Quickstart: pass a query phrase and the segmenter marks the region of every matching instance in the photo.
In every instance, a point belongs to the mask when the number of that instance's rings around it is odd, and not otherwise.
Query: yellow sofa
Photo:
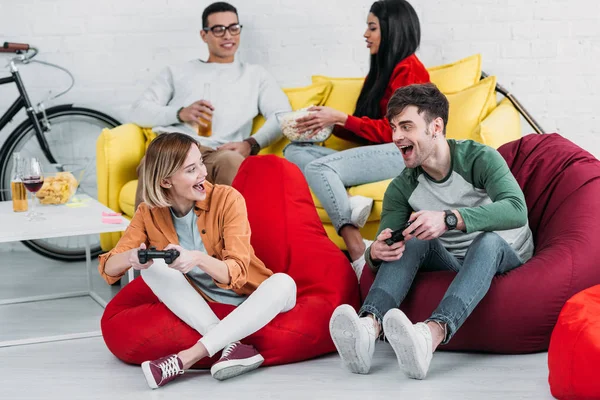
[[[458,139],[472,139],[496,148],[521,136],[520,117],[518,112],[506,98],[497,103],[495,90],[496,82],[495,76],[481,80],[481,55],[475,55],[454,63],[443,65],[429,69],[431,79],[449,99],[450,111],[447,137]],[[136,169],[149,143],[155,136],[152,131],[132,124],[126,124],[113,129],[104,129],[97,142],[97,165],[98,197],[100,202],[130,218],[133,214],[135,193],[137,182]],[[348,78],[313,76],[311,85],[307,87],[284,89],[294,110],[311,105],[321,105],[330,106],[350,114],[354,113],[354,106],[362,86],[363,78]],[[374,207],[366,225],[361,231],[365,238],[373,239],[379,224],[383,197],[390,180],[386,180],[349,188],[349,194],[366,196],[374,199]],[[313,196],[318,213],[329,236],[341,249],[345,249],[344,242],[337,234],[320,202]],[[347,149],[356,145],[332,136],[323,145],[339,150]],[[120,237],[120,233],[101,235],[101,245],[104,250],[112,249]],[[282,156],[282,151],[288,141],[284,139],[262,150],[260,154],[274,154]],[[265,122],[260,115],[254,120],[253,133]]]

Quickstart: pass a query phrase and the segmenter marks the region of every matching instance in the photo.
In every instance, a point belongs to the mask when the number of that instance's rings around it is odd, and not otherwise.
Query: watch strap
[[[250,156],[251,155],[257,155],[260,151],[261,150],[260,146],[256,140],[255,138],[251,137],[244,139],[244,142],[248,142],[250,144],[251,148]]]

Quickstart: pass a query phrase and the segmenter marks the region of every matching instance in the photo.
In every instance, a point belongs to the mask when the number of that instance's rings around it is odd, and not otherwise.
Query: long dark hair
[[[380,103],[395,67],[398,63],[416,52],[420,43],[420,25],[418,17],[413,7],[405,0],[380,0],[373,3],[370,10],[379,20],[381,39],[377,54],[371,56],[370,69],[358,99],[354,115],[360,117],[364,116],[374,119],[382,118],[379,102]]]

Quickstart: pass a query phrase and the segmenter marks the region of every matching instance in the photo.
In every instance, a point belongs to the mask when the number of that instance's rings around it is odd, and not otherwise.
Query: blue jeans
[[[401,153],[393,143],[378,145],[371,145],[340,151],[312,144],[299,144],[291,143],[284,150],[285,158],[298,166],[304,174],[310,187],[321,203],[338,233],[343,226],[351,223],[351,211],[346,187],[354,186],[394,178],[402,172],[404,165]]]
[[[453,271],[457,274],[430,319],[445,323],[447,335],[442,344],[447,343],[468,317],[487,292],[495,275],[505,273],[523,264],[521,259],[505,240],[494,232],[483,232],[475,238],[462,260],[456,257],[443,247],[438,239],[423,241],[413,238],[405,243],[405,251],[399,260],[392,262],[383,262],[378,271],[374,282],[360,311],[360,315],[372,314],[381,322],[386,312],[399,306],[406,296],[418,271]]]

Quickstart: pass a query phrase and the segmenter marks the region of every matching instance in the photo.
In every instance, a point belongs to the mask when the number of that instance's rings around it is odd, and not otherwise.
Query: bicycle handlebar
[[[0,52],[9,53],[16,53],[20,51],[28,51],[30,48],[29,44],[4,42],[3,46],[0,47]]]

